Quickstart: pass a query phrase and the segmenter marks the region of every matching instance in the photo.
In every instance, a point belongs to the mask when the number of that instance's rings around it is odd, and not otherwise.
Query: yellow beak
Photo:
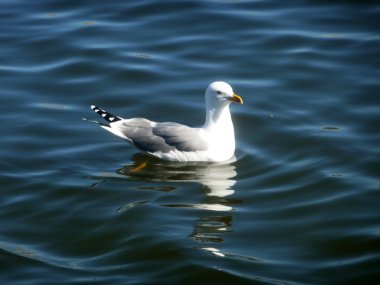
[[[243,104],[243,100],[239,95],[235,94],[233,94],[233,97],[228,98],[230,101],[235,102],[241,104]]]

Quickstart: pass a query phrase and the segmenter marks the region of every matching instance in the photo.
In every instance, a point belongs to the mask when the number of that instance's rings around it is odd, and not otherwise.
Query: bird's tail
[[[106,111],[101,109],[98,107],[94,105],[91,105],[91,109],[95,112],[97,113],[110,123],[113,123],[122,120],[122,118],[114,115]]]

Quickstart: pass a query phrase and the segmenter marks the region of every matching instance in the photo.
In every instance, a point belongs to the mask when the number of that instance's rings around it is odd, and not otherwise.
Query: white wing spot
[[[104,113],[100,115],[102,115],[102,117],[106,117],[107,115],[108,114]]]
[[[113,117],[110,117],[109,120],[112,121],[116,118]]]

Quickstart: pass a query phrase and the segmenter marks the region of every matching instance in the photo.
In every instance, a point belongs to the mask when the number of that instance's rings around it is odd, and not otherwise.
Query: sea
[[[310,0],[278,1],[272,0],[140,1],[0,0],[0,284],[40,285],[49,284],[183,284],[274,284],[283,285],[316,284],[380,284],[380,3],[376,1]],[[160,122],[175,122],[201,127],[205,118],[204,91],[212,81],[225,81],[244,99],[244,105],[230,105],[235,129],[236,151],[232,160],[221,163],[190,162],[184,163],[163,161],[142,153],[121,139],[106,132],[91,121],[102,119],[89,108],[93,104],[123,118],[141,117]]]

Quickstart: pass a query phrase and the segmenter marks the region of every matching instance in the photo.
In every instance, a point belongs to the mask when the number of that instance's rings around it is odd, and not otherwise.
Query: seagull
[[[235,143],[234,128],[230,112],[229,106],[231,102],[243,104],[243,99],[238,95],[234,93],[232,88],[229,84],[219,81],[210,84],[206,90],[205,94],[206,116],[204,126],[194,128],[179,123],[171,122],[156,122],[143,118],[132,118],[126,119],[112,114],[92,104],[90,108],[106,120],[109,124],[98,123],[102,128],[123,139],[124,139],[139,150],[155,157],[169,161],[192,162],[221,162],[229,160],[233,157],[235,150]]]

